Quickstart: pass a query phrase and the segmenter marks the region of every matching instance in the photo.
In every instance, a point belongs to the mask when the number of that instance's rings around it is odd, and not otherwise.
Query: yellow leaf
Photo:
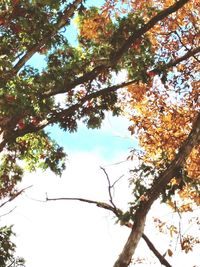
[[[169,114],[165,116],[164,115],[163,120],[165,122],[171,122],[172,118],[172,116],[173,115]]]

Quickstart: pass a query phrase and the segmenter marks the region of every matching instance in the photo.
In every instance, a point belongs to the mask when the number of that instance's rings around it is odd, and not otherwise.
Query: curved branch
[[[108,175],[108,174],[105,169],[106,168],[100,167],[101,169],[104,173],[106,177],[108,184],[108,191],[110,200],[109,200],[112,205],[112,206],[116,211],[117,209],[117,208],[113,200],[113,198],[111,190],[113,188],[113,184],[112,186]]]
[[[91,204],[95,204],[98,207],[111,211],[117,216],[118,216],[118,215],[117,211],[118,210],[119,212],[119,209],[118,209],[116,210],[114,207],[109,204],[105,203],[106,202],[95,201],[87,199],[81,198],[72,198],[68,197],[58,198],[50,198],[46,197],[46,201],[61,201],[65,200],[78,201],[87,203]]]

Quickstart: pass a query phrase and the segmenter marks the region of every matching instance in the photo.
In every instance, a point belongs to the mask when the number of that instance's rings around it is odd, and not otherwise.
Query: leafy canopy
[[[77,130],[79,121],[83,122],[90,128],[99,128],[107,111],[111,111],[113,115],[126,114],[131,120],[130,130],[139,140],[141,148],[138,157],[141,164],[136,173],[134,169],[131,185],[134,189],[134,199],[129,211],[120,219],[126,222],[134,220],[133,207],[139,207],[148,202],[150,207],[156,196],[149,199],[150,191],[157,182],[160,176],[178,156],[179,149],[187,139],[190,132],[195,130],[193,124],[199,113],[199,64],[198,53],[200,52],[198,34],[198,23],[199,13],[198,2],[194,0],[165,1],[167,0],[149,1],[108,0],[101,7],[88,7],[87,0],[61,1],[13,0],[1,0],[0,5],[0,149],[1,153],[0,178],[0,198],[16,196],[17,192],[16,185],[22,178],[24,169],[31,171],[41,168],[45,170],[49,168],[60,176],[65,167],[65,152],[47,133],[46,127],[56,124],[65,131],[73,132]],[[196,134],[191,146],[183,156],[187,161],[175,170],[164,188],[160,191],[162,200],[179,212],[192,210],[194,204],[199,206],[200,152],[199,140]],[[35,54],[45,58],[46,66],[41,70],[29,65],[29,61]],[[115,84],[113,77],[122,70],[126,72],[126,79],[119,84]],[[77,28],[77,43],[71,43],[70,32],[75,23]]]

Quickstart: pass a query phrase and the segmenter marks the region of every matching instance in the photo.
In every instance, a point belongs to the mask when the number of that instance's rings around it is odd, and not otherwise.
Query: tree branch
[[[47,126],[54,123],[59,122],[62,118],[64,116],[66,117],[71,116],[88,101],[89,101],[98,97],[103,96],[111,92],[116,92],[119,88],[123,88],[130,85],[136,81],[134,79],[133,81],[125,82],[112,86],[102,89],[98,91],[85,96],[80,101],[66,109],[64,109],[59,112],[52,112],[51,116],[42,121],[36,126],[32,124],[26,125],[24,129],[20,130],[14,130],[12,131],[4,137],[2,137],[2,139],[0,143],[0,152],[5,147],[6,143],[13,141],[18,137],[23,136],[26,134],[31,133],[38,132],[38,131],[43,129]]]
[[[188,58],[193,57],[198,53],[200,52],[200,47],[198,47],[192,50],[190,50],[181,57],[177,58],[177,59],[170,62],[162,67],[160,68],[163,69],[169,68],[175,66],[181,62],[188,59]],[[199,60],[196,57],[194,58],[197,60]]]
[[[179,35],[178,31],[175,31],[174,33],[178,38],[178,39],[181,44],[186,50],[187,51],[189,52],[193,50],[191,48],[190,50],[187,46],[187,45],[184,44],[182,40],[180,35]],[[194,59],[200,63],[200,60],[194,55],[192,55]],[[181,32],[181,28],[179,25],[179,29]]]
[[[46,119],[36,126],[31,125],[27,125],[23,130],[16,130],[11,133],[1,140],[0,145],[0,150],[1,152],[3,148],[7,142],[11,140],[15,140],[17,137],[22,136],[28,133],[31,133],[36,132],[42,129],[43,129],[50,124],[52,124],[58,122],[61,117],[62,119],[62,116],[69,116],[75,113],[84,103],[88,101],[107,94],[108,93],[117,91],[118,89],[126,87],[138,81],[136,80],[130,80],[132,81],[125,82],[112,86],[105,88],[85,96],[77,103],[73,105],[66,109],[63,109],[62,111],[54,113],[50,118]],[[77,79],[72,83],[71,84],[67,84],[65,90],[61,89],[62,90],[57,90],[53,92],[47,92],[40,97],[44,98],[48,98],[47,97],[56,95],[60,93],[64,93],[69,90],[80,84],[84,81],[86,81],[91,78],[91,79],[95,77],[96,73],[98,73],[98,69],[94,70]],[[200,47],[199,47],[188,52],[180,58],[176,59],[161,67],[160,69],[158,68],[153,69],[152,71],[159,72],[159,73],[164,69],[169,68],[175,66],[181,62],[188,59],[190,57],[200,52]]]
[[[176,3],[168,8],[160,12],[147,23],[142,26],[139,30],[135,31],[133,35],[129,37],[119,50],[113,55],[112,53],[111,57],[110,62],[108,60],[107,64],[102,64],[98,66],[97,66],[91,71],[84,74],[70,83],[66,80],[62,89],[58,89],[54,91],[48,91],[43,94],[45,96],[52,96],[60,93],[64,93],[78,85],[85,82],[95,79],[100,72],[104,70],[108,70],[110,68],[114,67],[120,59],[128,50],[134,42],[144,34],[150,29],[158,22],[162,20],[168,16],[169,15],[175,12],[190,0],[181,0]],[[180,62],[176,61],[178,62],[173,62],[173,64],[177,64]],[[185,59],[180,59],[180,61],[181,61]],[[196,52],[195,50],[193,56]]]
[[[54,90],[55,91],[50,90],[45,92],[41,95],[41,98],[46,98],[52,96],[54,96],[61,93],[65,93],[69,91],[75,87],[83,83],[95,79],[99,72],[101,72],[106,67],[102,65],[93,69],[92,71],[87,73],[71,82],[72,83],[66,82],[65,84],[62,88]],[[195,55],[200,52],[200,47],[198,47],[194,49],[189,51],[182,56],[176,59],[171,61],[168,63],[155,68],[152,71],[156,73],[160,73],[168,68],[175,66],[185,60]],[[125,87],[132,84],[137,81],[136,79],[128,82],[124,82],[120,85],[115,85],[111,87],[108,87],[107,90],[112,90],[116,91],[117,89]],[[102,92],[107,89],[103,89],[94,93],[98,95],[96,96],[100,96]]]
[[[125,42],[120,49],[116,52],[111,61],[112,61],[112,66],[114,66],[119,60],[126,51],[128,51],[128,50],[135,41],[149,30],[154,26],[160,21],[164,19],[169,15],[177,11],[188,2],[190,1],[188,0],[182,0],[178,1],[173,5],[165,9],[160,12],[155,16],[151,19],[139,29],[132,34]]]
[[[172,267],[164,257],[164,256],[161,255],[158,251],[153,244],[145,234],[143,232],[142,237],[145,241],[147,245],[149,248],[159,260],[161,264],[167,267]]]
[[[9,199],[1,204],[0,203],[0,208],[7,204],[8,203],[12,201],[20,195],[27,189],[31,188],[33,186],[29,186],[25,188],[24,188],[21,190],[12,195]]]
[[[60,201],[67,200],[78,201],[87,203],[96,205],[98,207],[111,211],[117,216],[118,216],[118,214],[115,208],[109,204],[105,203],[106,202],[95,201],[87,199],[81,198],[72,198],[68,197],[58,198],[50,198],[46,197],[46,201]]]
[[[76,0],[71,4],[69,4],[67,8],[64,10],[62,14],[58,19],[57,23],[55,23],[54,28],[51,34],[46,35],[41,41],[30,48],[26,53],[16,64],[13,68],[12,71],[12,75],[15,75],[26,63],[39,49],[41,47],[53,36],[63,27],[69,24],[69,19],[72,17],[78,6],[82,1],[83,0]]]
[[[133,227],[128,239],[124,247],[122,252],[117,260],[114,265],[114,267],[128,267],[131,261],[131,259],[140,240],[144,231],[146,216],[155,200],[157,199],[162,191],[170,181],[175,175],[177,170],[181,168],[194,147],[200,143],[200,115],[199,113],[194,123],[191,131],[188,137],[182,145],[174,159],[166,170],[162,172],[160,176],[154,182],[151,188],[147,193],[147,200],[140,203],[140,204],[135,214],[135,219]]]
[[[64,198],[66,197],[60,198],[50,198],[46,197],[46,201],[62,201],[66,200],[79,201],[91,204],[95,204],[98,207],[108,210],[112,212],[116,215],[117,218],[119,218],[119,214],[123,214],[122,210],[119,209],[108,204],[104,202],[95,201],[87,199],[81,198]],[[142,237],[146,243],[149,248],[163,265],[167,267],[172,267],[168,262],[159,252],[155,247],[153,244],[145,234],[142,234]],[[132,228],[132,223],[128,223],[130,222],[124,224],[124,225],[129,228]],[[104,172],[104,169],[103,170]]]
[[[0,218],[1,218],[10,214],[17,208],[15,207],[13,208],[7,212],[1,215],[0,214]]]
[[[108,191],[110,200],[109,200],[113,207],[116,211],[118,210],[116,206],[113,201],[113,198],[111,190],[113,188],[113,184],[112,186],[108,175],[108,174],[105,169],[106,168],[100,167],[101,169],[104,173],[107,179],[108,185]]]

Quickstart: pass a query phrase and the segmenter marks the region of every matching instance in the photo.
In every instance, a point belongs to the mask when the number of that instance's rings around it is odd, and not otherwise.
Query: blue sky
[[[126,118],[109,116],[109,114],[103,123],[103,124],[101,129],[87,129],[85,125],[79,124],[78,131],[74,133],[64,132],[57,126],[52,127],[47,129],[48,132],[51,132],[51,137],[57,141],[61,145],[65,148],[65,151],[89,151],[87,152],[98,151],[102,157],[109,160],[114,157],[120,152],[125,152],[126,150],[128,156],[129,150],[134,146],[136,146],[137,142],[131,138],[130,134],[127,129],[130,123]]]

